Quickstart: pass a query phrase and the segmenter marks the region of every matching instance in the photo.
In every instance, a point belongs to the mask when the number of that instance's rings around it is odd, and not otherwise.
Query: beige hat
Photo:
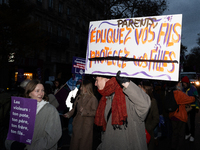
[[[20,85],[20,87],[25,89],[26,85],[30,82],[28,81],[32,81],[29,79],[25,79],[27,80],[22,81]]]

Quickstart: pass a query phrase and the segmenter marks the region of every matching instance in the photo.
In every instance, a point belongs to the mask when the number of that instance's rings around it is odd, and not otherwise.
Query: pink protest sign
[[[37,105],[37,100],[28,98],[16,97],[11,97],[11,105],[10,120],[9,129],[7,138],[8,140],[12,140],[27,144],[31,144],[34,130],[35,121]]]

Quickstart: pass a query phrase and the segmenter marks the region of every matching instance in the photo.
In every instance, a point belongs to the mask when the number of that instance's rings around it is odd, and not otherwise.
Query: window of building
[[[9,4],[8,0],[0,0],[0,4]]]
[[[42,0],[37,0],[37,4],[40,6],[42,6]]]
[[[63,5],[60,1],[59,3],[59,10],[58,10],[61,15],[63,12]]]
[[[52,8],[53,8],[53,0],[49,0],[49,7]]]
[[[91,12],[92,16],[93,18],[95,15],[95,10],[93,8]]]
[[[8,60],[8,62],[14,62],[15,60],[15,53],[9,53]]]
[[[100,20],[100,16],[98,12],[96,15],[97,20]]]
[[[86,23],[84,19],[82,21],[82,25],[85,30],[86,24]]]
[[[80,23],[79,18],[79,17],[76,17],[76,24],[79,25],[79,21]]]
[[[25,78],[23,79],[28,79],[32,80],[33,78],[33,73],[27,72],[23,72],[25,73],[21,75]],[[18,72],[15,72],[15,81],[17,81],[18,76]]]
[[[48,21],[48,26],[47,24],[48,28],[48,32],[51,33],[52,33],[52,22],[50,21]]]
[[[71,10],[68,6],[67,8],[67,19],[70,20],[71,18]]]
[[[62,30],[61,26],[58,26],[58,36],[62,36]]]
[[[70,52],[67,51],[66,54],[66,61],[67,63],[70,62]]]
[[[87,1],[83,0],[82,3],[83,8],[86,8],[86,2]]]
[[[67,11],[67,15],[71,15],[71,10],[68,6]]]
[[[77,34],[75,37],[75,44],[79,44],[79,36]]]
[[[57,62],[61,62],[61,52],[59,50],[56,55],[57,55]]]
[[[70,39],[70,30],[68,28],[66,31],[66,37],[69,41]]]
[[[46,52],[46,61],[51,61],[51,49],[47,49]]]

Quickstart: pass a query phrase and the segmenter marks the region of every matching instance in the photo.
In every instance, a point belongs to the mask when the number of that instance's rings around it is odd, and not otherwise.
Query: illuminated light
[[[24,75],[26,78],[27,79],[32,79],[33,73],[31,73],[25,72]]]
[[[196,81],[195,84],[198,85],[200,84],[199,81]]]
[[[9,88],[6,89],[9,90]]]

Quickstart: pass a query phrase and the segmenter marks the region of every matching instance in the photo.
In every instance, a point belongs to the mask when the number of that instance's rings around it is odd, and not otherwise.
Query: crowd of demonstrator
[[[25,80],[20,84],[21,88],[18,96],[35,99],[37,100],[37,108],[35,124],[32,142],[30,145],[6,139],[8,130],[10,106],[10,98],[11,94],[1,91],[0,96],[0,102],[1,106],[0,113],[0,118],[1,132],[0,139],[2,144],[0,146],[4,150],[25,150],[41,150],[45,149],[52,150],[61,149],[63,145],[63,130],[68,129],[71,141],[69,146],[70,150],[90,150],[94,149],[101,150],[149,150],[154,150],[158,144],[159,137],[171,137],[171,150],[182,149],[184,140],[195,141],[195,116],[199,109],[198,102],[198,94],[197,90],[190,82],[187,76],[183,77],[180,82],[176,82],[152,80],[143,80],[120,77],[120,70],[114,77],[104,76],[88,76],[80,82],[79,80],[80,88],[77,83],[78,91],[75,98],[70,98],[74,106],[70,111],[65,104],[66,99],[70,90],[66,85],[60,85],[59,80],[54,81],[54,86],[47,84],[43,84],[38,80]],[[166,89],[172,89],[178,107],[175,111],[169,112],[164,109],[164,100],[166,96]],[[100,139],[98,145],[94,145],[94,135],[99,131]]]

